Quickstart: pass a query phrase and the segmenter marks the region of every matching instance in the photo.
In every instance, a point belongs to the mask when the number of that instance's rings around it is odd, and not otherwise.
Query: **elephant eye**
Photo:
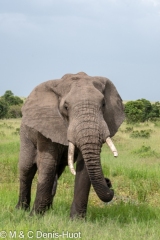
[[[64,104],[64,108],[67,112],[69,108],[68,106],[68,103],[66,101]]]
[[[106,107],[105,106],[105,100],[103,100],[102,103],[102,108]]]

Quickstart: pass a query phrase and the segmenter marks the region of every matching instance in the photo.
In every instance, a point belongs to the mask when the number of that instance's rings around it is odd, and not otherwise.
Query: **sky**
[[[16,96],[27,97],[34,87],[43,82],[52,79],[58,79],[67,73],[76,73],[82,71],[91,76],[101,76],[109,78],[115,85],[123,100],[136,100],[142,98],[152,101],[160,101],[160,0],[28,0],[24,1],[20,0],[0,0],[0,96],[4,94],[6,90],[11,90]]]

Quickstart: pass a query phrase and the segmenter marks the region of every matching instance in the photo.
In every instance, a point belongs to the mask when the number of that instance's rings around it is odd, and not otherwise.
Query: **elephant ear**
[[[57,92],[58,86],[61,81],[62,80],[50,80],[39,85],[33,90],[27,99],[22,109],[22,123],[38,131],[47,138],[51,139],[54,142],[60,143],[61,144],[68,145],[67,136],[67,127],[65,122],[59,111],[58,104],[59,106],[59,96]]]
[[[121,97],[120,96],[116,88],[113,84],[109,79],[106,79],[105,87],[104,92],[104,96],[106,104],[105,103],[104,117],[105,121],[106,121],[110,131],[110,136],[113,137],[124,120],[125,119],[124,108]]]

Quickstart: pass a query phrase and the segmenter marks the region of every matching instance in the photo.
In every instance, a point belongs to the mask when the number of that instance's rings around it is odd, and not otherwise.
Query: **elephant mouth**
[[[73,175],[76,175],[76,172],[74,168],[74,157],[75,145],[71,142],[69,142],[68,155],[68,165],[70,170]],[[106,142],[106,143],[112,152],[114,156],[114,157],[118,157],[118,153],[116,148],[113,142],[110,137],[107,137]]]

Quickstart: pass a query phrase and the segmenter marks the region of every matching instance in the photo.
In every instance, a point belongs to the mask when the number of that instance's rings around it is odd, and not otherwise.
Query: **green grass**
[[[31,218],[28,212],[14,209],[18,199],[18,190],[19,186],[18,173],[18,160],[20,143],[19,140],[19,132],[20,120],[0,120],[0,168],[1,172],[0,177],[0,238],[2,237],[1,231],[6,231],[7,235],[5,239],[11,239],[12,235],[16,239],[20,239],[19,235],[24,233],[24,239],[28,239],[33,236],[33,239],[55,239],[59,234],[63,235],[58,239],[73,239],[73,237],[86,240],[89,239],[126,240],[130,239],[134,240],[145,239],[149,240],[151,239],[155,240],[160,239],[160,154],[159,143],[160,129],[159,124],[149,123],[130,125],[123,124],[116,135],[113,139],[119,153],[118,158],[114,158],[107,146],[103,146],[101,155],[101,159],[104,175],[111,179],[115,192],[115,196],[112,202],[106,204],[100,201],[92,188],[90,193],[86,220],[79,220],[71,221],[69,218],[70,208],[73,196],[74,177],[69,173],[68,167],[59,180],[57,192],[52,209],[50,210],[42,217],[35,216]],[[150,132],[150,138],[131,138],[131,132],[136,131],[140,132],[145,130]],[[36,178],[33,183],[32,194],[32,205],[34,200],[36,188]]]

